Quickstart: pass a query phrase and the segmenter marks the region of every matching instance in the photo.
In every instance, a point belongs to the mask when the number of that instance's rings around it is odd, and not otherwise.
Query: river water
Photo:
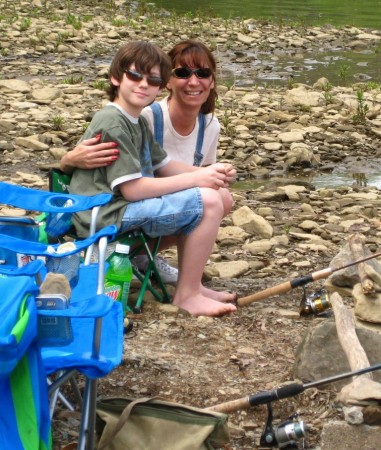
[[[282,20],[307,25],[318,25],[331,24],[337,26],[351,25],[359,27],[381,29],[381,0],[248,0],[244,1],[240,0],[191,0],[157,0],[155,5],[179,13],[194,13],[208,14],[225,18],[234,17],[265,19],[276,21]]]
[[[331,25],[337,27],[352,26],[377,30],[381,30],[381,0],[216,0],[210,1],[202,0],[157,0],[156,5],[169,11],[181,14],[187,13],[203,17],[214,16],[228,18],[252,18],[258,20],[269,20],[277,24],[292,24],[297,28],[303,26],[322,26]],[[265,54],[260,54],[255,46],[248,50],[248,56],[256,54],[253,61],[261,67],[274,67],[266,73],[260,71],[249,77],[239,65],[230,64],[236,85],[286,85],[290,76],[297,82],[305,83],[311,85],[321,77],[327,77],[332,85],[351,84],[360,81],[369,81],[381,83],[381,52],[379,47],[358,52],[340,49],[336,51],[320,51],[312,54],[308,53],[302,56],[278,55],[275,62],[267,59]],[[314,184],[317,188],[324,187],[334,188],[345,185],[375,186],[381,190],[381,176],[378,167],[367,168],[363,173],[356,173],[342,167],[332,173],[299,173],[296,177]],[[347,72],[345,84],[341,76],[344,66]],[[252,187],[267,183],[265,181],[255,180]]]
[[[259,20],[270,20],[279,26],[283,24],[291,24],[297,27],[317,25],[324,26],[330,24],[337,27],[352,26],[377,30],[381,30],[381,0],[245,0],[191,0],[157,0],[156,5],[169,11],[181,14],[187,13],[205,18],[209,15],[227,18],[232,17],[253,18]],[[312,84],[319,78],[327,77],[332,85],[351,84],[360,81],[369,81],[381,83],[381,45],[360,51],[351,51],[342,48],[305,54],[302,58],[298,54],[293,57],[286,54],[277,56],[276,61],[266,58],[266,54],[258,52],[258,46],[254,45],[247,53],[257,67],[261,68],[266,67],[266,71],[257,71],[249,76],[245,70],[240,74],[241,66],[232,67],[234,74],[234,81],[236,85],[286,85],[291,75],[297,82]],[[345,70],[345,84],[342,76]]]

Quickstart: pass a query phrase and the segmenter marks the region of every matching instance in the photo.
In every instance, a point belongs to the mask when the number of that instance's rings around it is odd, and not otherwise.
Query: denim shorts
[[[151,198],[129,203],[124,214],[120,230],[122,232],[140,228],[150,237],[167,236],[182,234],[188,235],[195,229],[202,219],[203,213],[203,204],[201,194],[199,188],[192,188],[155,198]]]

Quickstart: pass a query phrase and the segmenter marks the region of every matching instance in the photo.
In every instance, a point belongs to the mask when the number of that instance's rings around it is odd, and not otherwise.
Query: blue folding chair
[[[14,277],[27,271],[37,285],[45,279],[46,273],[45,261],[64,261],[74,255],[86,253],[85,260],[79,267],[78,282],[71,292],[70,302],[66,302],[63,309],[50,309],[49,302],[56,306],[65,300],[64,296],[36,295],[36,301],[43,308],[38,310],[39,334],[43,364],[48,375],[56,374],[53,382],[49,382],[48,389],[52,412],[57,398],[65,399],[60,392],[60,387],[67,381],[73,382],[73,375],[78,372],[85,376],[85,387],[81,412],[81,424],[78,447],[81,450],[94,448],[94,437],[97,379],[106,375],[121,362],[123,346],[123,322],[122,305],[104,294],[105,256],[108,240],[114,239],[117,231],[116,226],[110,226],[95,232],[95,212],[89,238],[76,240],[72,249],[61,252],[61,244],[49,244],[24,240],[10,235],[0,234],[0,248],[6,252],[27,255],[32,258],[42,258],[42,261],[32,261],[24,267],[16,268],[10,265],[0,265],[0,273],[8,277]],[[111,199],[109,195],[86,197],[68,194],[58,194],[0,183],[0,198],[2,203],[23,208],[30,211],[42,211],[55,214],[70,213],[89,208],[96,210]],[[95,243],[99,246],[99,259],[97,263],[90,263],[92,249]]]
[[[1,293],[0,312],[2,319],[0,330],[0,397],[1,401],[0,424],[0,448],[18,450],[48,450],[52,448],[48,397],[46,386],[46,376],[38,345],[36,340],[37,328],[37,313],[35,299],[38,289],[32,277],[26,275],[15,278],[0,278],[0,289]]]

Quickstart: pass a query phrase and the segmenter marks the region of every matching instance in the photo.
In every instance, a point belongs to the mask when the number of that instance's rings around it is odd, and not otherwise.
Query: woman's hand
[[[60,166],[61,170],[67,173],[71,173],[75,168],[88,169],[93,169],[108,166],[118,159],[119,151],[117,148],[118,144],[114,142],[110,142],[98,143],[101,137],[100,134],[94,137],[83,141],[72,150],[66,153],[60,161]]]
[[[209,166],[204,167],[200,167],[198,171],[192,172],[195,180],[195,186],[202,187],[208,187],[214,189],[218,189],[223,188],[228,186],[227,176],[225,172],[225,165],[220,163],[216,163]]]
[[[227,163],[224,164],[225,167],[226,181],[229,185],[235,181],[237,176],[237,173],[235,168],[231,164]]]

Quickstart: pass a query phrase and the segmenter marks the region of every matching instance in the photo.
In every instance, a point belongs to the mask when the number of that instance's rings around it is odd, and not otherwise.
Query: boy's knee
[[[220,190],[216,190],[209,188],[205,188],[207,189],[201,189],[202,198],[203,202],[204,210],[212,210],[219,211],[219,210],[223,211],[224,209],[224,204],[223,199],[219,191]]]

